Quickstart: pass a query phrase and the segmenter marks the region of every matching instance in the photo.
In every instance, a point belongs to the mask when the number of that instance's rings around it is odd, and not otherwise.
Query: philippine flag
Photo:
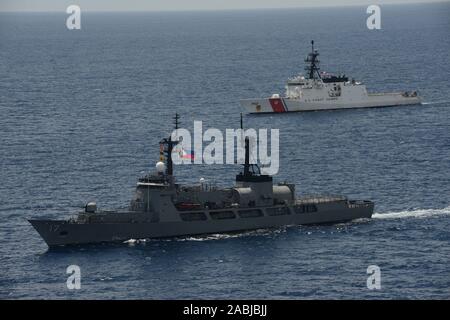
[[[180,153],[180,157],[184,159],[194,159],[194,151],[187,152],[182,148],[181,147]]]

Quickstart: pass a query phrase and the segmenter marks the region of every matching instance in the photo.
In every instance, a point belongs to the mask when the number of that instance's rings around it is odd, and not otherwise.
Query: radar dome
[[[158,173],[160,173],[164,172],[165,168],[165,164],[164,163],[160,161],[161,162],[157,162],[156,165],[156,169]]]

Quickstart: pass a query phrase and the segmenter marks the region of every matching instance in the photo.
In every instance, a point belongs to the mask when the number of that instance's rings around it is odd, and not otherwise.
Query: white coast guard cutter
[[[312,41],[312,50],[305,60],[306,64],[305,69],[307,73],[306,76],[300,75],[290,79],[287,81],[285,97],[275,94],[268,98],[244,99],[240,101],[242,107],[249,113],[280,113],[294,111],[309,111],[339,109],[381,107],[420,104],[421,100],[416,91],[408,92],[382,93],[368,93],[365,85],[352,79],[351,81],[346,75],[335,75],[324,72],[320,72],[318,55],[318,51],[314,49],[314,41]]]

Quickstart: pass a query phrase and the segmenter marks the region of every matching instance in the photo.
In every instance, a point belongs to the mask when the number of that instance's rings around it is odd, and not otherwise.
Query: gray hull
[[[73,245],[108,242],[117,242],[132,239],[161,238],[220,233],[266,228],[272,228],[290,225],[325,224],[335,223],[362,218],[370,218],[373,212],[374,206],[372,202],[367,201],[359,204],[339,203],[331,203],[317,204],[317,212],[303,213],[298,213],[292,207],[283,215],[270,216],[265,208],[261,208],[263,215],[259,217],[239,217],[238,213],[235,218],[215,220],[206,212],[208,219],[201,221],[148,222],[133,222],[111,223],[107,222],[87,223],[79,223],[60,220],[28,220],[45,241],[49,247],[65,245]]]

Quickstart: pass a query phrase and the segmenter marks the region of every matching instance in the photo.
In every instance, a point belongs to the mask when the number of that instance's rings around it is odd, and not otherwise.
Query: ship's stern
[[[255,99],[246,99],[240,100],[241,107],[248,113],[280,113],[289,112],[285,97],[284,98],[277,95],[269,98]]]

